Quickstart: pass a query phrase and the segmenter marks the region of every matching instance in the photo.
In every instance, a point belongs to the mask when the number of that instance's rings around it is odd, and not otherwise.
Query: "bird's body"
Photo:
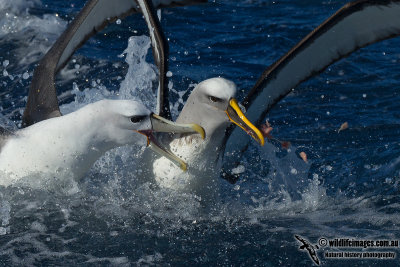
[[[76,111],[64,116],[47,119],[23,129],[8,137],[0,152],[0,171],[3,175],[0,180],[0,185],[7,186],[22,178],[37,174],[43,178],[51,178],[56,176],[60,179],[65,176],[72,177],[78,180],[84,176],[94,163],[98,159],[107,151],[113,148],[130,144],[136,144],[142,146],[147,144],[145,135],[150,136],[152,131],[161,131],[165,124],[165,120],[158,125],[150,111],[145,108],[140,102],[128,100],[103,100],[88,105]],[[181,129],[188,130],[184,127],[175,125],[168,125],[167,132]]]
[[[171,141],[168,148],[175,154],[188,163],[188,171],[184,172],[178,168],[164,157],[158,158],[153,161],[151,168],[154,179],[159,187],[173,189],[182,192],[191,192],[203,197],[207,196],[214,195],[218,189],[219,175],[221,164],[218,148],[221,143],[216,139],[202,140],[192,135],[187,135],[178,137]]]
[[[143,135],[132,133],[134,127],[128,124],[129,120],[125,122],[120,114],[122,104],[128,117],[136,114],[147,115],[151,114],[140,102],[115,100],[103,100],[86,106],[76,111],[66,115],[45,120],[18,131],[7,139],[0,153],[0,169],[9,179],[0,179],[0,185],[7,185],[20,178],[37,173],[43,176],[56,176],[70,175],[79,179],[88,171],[95,161],[107,151],[118,146],[135,143],[145,145],[146,139]],[[141,127],[149,127],[150,121],[145,125]]]

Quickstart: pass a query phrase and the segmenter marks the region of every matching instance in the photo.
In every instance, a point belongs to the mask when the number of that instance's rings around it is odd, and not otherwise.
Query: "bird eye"
[[[222,102],[223,100],[219,98],[212,96],[210,96],[208,97],[210,101],[215,103],[218,102]]]
[[[130,118],[131,122],[136,123],[143,121],[147,116],[148,115],[137,115],[139,116],[134,116]]]

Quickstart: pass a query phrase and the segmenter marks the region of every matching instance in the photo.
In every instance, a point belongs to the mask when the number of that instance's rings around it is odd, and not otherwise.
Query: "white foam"
[[[10,229],[9,224],[9,222],[11,218],[10,214],[11,208],[11,206],[8,200],[4,200],[3,197],[2,193],[0,192],[0,236],[9,233]]]
[[[39,60],[40,57],[49,49],[51,45],[63,31],[68,23],[54,14],[45,14],[41,17],[35,16],[29,14],[29,9],[35,6],[41,5],[41,2],[36,0],[32,1],[14,0],[2,0],[0,3],[0,37],[4,40],[8,40],[19,43],[15,53],[18,58],[18,65],[28,65]],[[29,46],[29,50],[25,48]]]
[[[38,0],[24,1],[26,0],[1,0],[0,3],[0,10],[2,11],[6,11],[11,12],[15,14],[19,14],[26,13],[28,9],[40,4],[41,2]]]
[[[157,264],[158,261],[162,260],[163,256],[160,253],[156,252],[155,254],[151,255],[146,255],[141,257],[136,263],[136,264],[140,266],[141,265],[153,265]]]
[[[31,224],[31,228],[33,231],[42,232],[40,233],[45,233],[47,231],[47,227],[40,222],[36,221],[35,221]]]
[[[17,130],[17,126],[16,125],[13,121],[8,118],[8,116],[4,115],[0,112],[0,126],[6,129],[11,131],[15,131]]]

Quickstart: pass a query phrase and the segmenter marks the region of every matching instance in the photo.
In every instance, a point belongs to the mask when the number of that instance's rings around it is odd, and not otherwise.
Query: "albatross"
[[[235,97],[237,92],[236,84],[224,78],[217,77],[206,80],[200,83],[194,88],[185,104],[176,121],[179,123],[185,123],[189,121],[200,124],[204,129],[207,137],[203,140],[192,134],[174,134],[169,143],[170,150],[184,160],[188,162],[189,167],[187,172],[184,172],[169,163],[166,157],[157,157],[152,160],[153,164],[149,169],[153,171],[151,176],[159,186],[176,190],[183,192],[192,192],[202,197],[211,198],[218,194],[218,189],[219,175],[222,163],[220,155],[223,150],[221,145],[225,135],[226,129],[232,124],[236,125],[243,131],[249,135],[262,146],[264,145],[264,138],[260,130],[253,125],[244,115]]]
[[[248,149],[250,140],[244,133],[249,134],[263,146],[264,141],[251,121],[260,126],[268,113],[278,102],[292,91],[300,83],[321,72],[333,63],[361,48],[380,41],[400,35],[400,0],[375,1],[371,0],[358,0],[345,5],[315,29],[283,56],[264,71],[244,98],[240,109],[246,110],[247,119],[244,114],[239,116],[244,121],[232,120],[226,109],[227,119],[222,112],[237,100],[232,101],[237,89],[234,82],[221,78],[212,78],[198,84],[192,92],[178,117],[177,122],[183,123],[191,120],[203,126],[208,137],[203,142],[190,135],[176,135],[170,143],[170,149],[189,162],[191,167],[188,173],[182,172],[162,158],[153,160],[153,173],[156,183],[164,187],[197,192],[203,195],[217,190],[216,183],[222,171],[222,177],[233,183],[238,179],[238,175],[228,172],[238,165],[244,152]],[[169,51],[166,46],[154,44],[158,49]],[[153,24],[154,33],[163,31]],[[221,170],[221,160],[225,165]],[[166,75],[160,72],[160,76]]]
[[[157,132],[174,132],[189,133],[198,132],[204,139],[204,131],[200,126],[195,124],[179,125],[150,112],[144,105],[139,102],[130,100],[102,100],[85,106],[76,111],[63,116],[45,119],[35,124],[13,133],[2,134],[3,140],[0,149],[0,185],[7,186],[14,183],[22,178],[41,177],[45,179],[55,177],[72,177],[77,180],[85,175],[94,163],[98,159],[107,151],[117,147],[129,144],[134,144],[143,146],[148,145],[156,152],[170,159],[183,170],[187,168],[186,163],[163,147],[159,143],[152,133]]]
[[[7,186],[25,177],[35,177],[37,173],[40,177],[69,176],[78,179],[84,176],[96,160],[109,150],[116,147],[128,144],[148,145],[154,151],[169,158],[183,170],[187,169],[186,163],[159,144],[152,132],[185,133],[197,133],[203,138],[205,137],[203,128],[196,124],[177,124],[151,112],[140,103],[132,100],[104,100],[93,103],[67,115],[61,116],[54,79],[59,70],[63,67],[79,45],[75,43],[74,35],[81,30],[93,32],[95,28],[90,24],[90,20],[97,22],[96,12],[112,16],[116,8],[110,8],[107,1],[91,1],[56,42],[40,62],[34,73],[22,122],[24,128],[16,132],[10,132],[0,127],[0,185]],[[129,8],[134,10],[135,6],[131,4]],[[97,3],[103,4],[99,10]],[[84,31],[83,38],[88,37]],[[89,10],[94,13],[85,13]],[[82,39],[77,41],[82,44]]]
[[[184,160],[188,162],[189,168],[184,172],[169,162],[165,157],[152,156],[146,151],[143,157],[143,167],[145,174],[143,179],[154,183],[163,188],[167,188],[182,192],[194,193],[204,199],[213,199],[218,193],[218,179],[222,163],[220,155],[223,150],[222,142],[227,128],[232,124],[236,125],[250,136],[262,146],[264,145],[264,138],[260,130],[247,119],[236,99],[237,88],[234,83],[221,77],[209,79],[198,84],[191,93],[177,119],[177,123],[185,123],[190,120],[204,127],[206,138],[203,140],[192,134],[173,134],[168,141],[170,149]],[[155,12],[152,1],[137,0],[149,29],[155,62],[158,66],[160,75],[157,108],[166,117],[171,118],[169,107],[167,83],[168,57],[168,45]]]

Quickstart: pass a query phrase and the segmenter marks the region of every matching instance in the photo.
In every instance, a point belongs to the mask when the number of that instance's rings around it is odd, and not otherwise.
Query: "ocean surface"
[[[400,266],[400,248],[335,248],[323,245],[320,239],[400,240],[400,95],[400,38],[395,38],[369,46],[332,65],[322,73],[300,85],[267,115],[275,137],[291,143],[289,151],[271,143],[260,149],[254,141],[241,160],[239,181],[233,185],[221,178],[218,199],[210,200],[206,209],[197,196],[164,189],[156,189],[150,184],[140,183],[140,172],[135,168],[141,151],[138,147],[122,147],[109,152],[95,164],[88,175],[80,182],[68,181],[49,183],[27,184],[22,183],[0,188],[0,266],[55,266],[140,266],[144,265],[179,266],[310,266],[314,264],[307,251],[299,249],[301,244],[293,235],[298,235],[318,246],[317,255],[323,266]],[[288,0],[275,1],[237,0],[212,2],[204,5],[166,9],[161,11],[161,22],[170,45],[171,97],[173,116],[177,117],[194,85],[207,78],[222,76],[235,82],[240,90],[240,101],[266,67],[270,65],[347,1]],[[141,99],[150,109],[154,107],[154,85],[157,79],[145,23],[141,15],[133,15],[111,25],[91,39],[78,51],[56,79],[63,113],[71,112],[86,104],[105,98]],[[84,1],[37,0],[33,1],[0,0],[0,123],[14,129],[19,128],[29,86],[35,66],[83,5]],[[332,259],[326,257],[325,252],[347,251],[363,252],[395,252],[396,259]],[[307,164],[298,155],[304,151],[309,159]],[[339,132],[339,128],[346,121],[349,127]]]

